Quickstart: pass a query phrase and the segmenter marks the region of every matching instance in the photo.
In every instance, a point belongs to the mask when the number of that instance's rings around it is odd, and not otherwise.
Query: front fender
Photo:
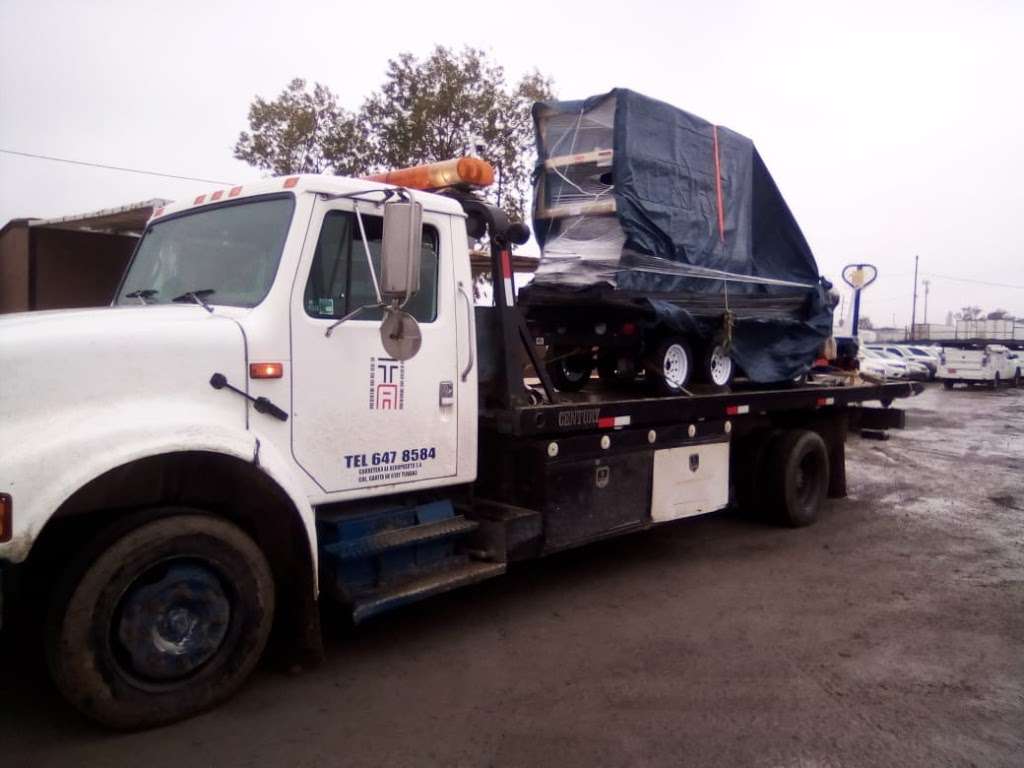
[[[279,486],[298,511],[307,539],[315,584],[317,556],[313,510],[289,463],[272,444],[260,443],[251,431],[226,425],[223,420],[197,418],[202,413],[171,413],[163,403],[164,413],[156,408],[133,408],[131,413],[119,412],[117,420],[88,420],[88,428],[77,428],[64,422],[54,428],[21,435],[21,439],[0,447],[0,490],[11,494],[14,508],[12,539],[0,546],[0,560],[20,562],[26,559],[33,544],[50,518],[71,496],[88,483],[107,472],[138,460],[170,453],[202,451],[221,454],[255,464]]]

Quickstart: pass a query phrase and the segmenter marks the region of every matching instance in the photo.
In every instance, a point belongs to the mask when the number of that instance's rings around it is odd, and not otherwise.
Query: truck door
[[[351,200],[317,202],[292,296],[292,441],[295,460],[326,493],[355,491],[455,476],[457,469],[458,432],[457,341],[450,224],[446,215],[424,211],[421,288],[405,308],[420,322],[423,343],[417,355],[403,363],[388,356],[380,339],[381,310],[367,310],[334,328],[329,338],[324,332],[339,318],[361,306],[376,303],[361,230]],[[369,251],[378,275],[382,219],[380,210],[371,203],[358,203]]]

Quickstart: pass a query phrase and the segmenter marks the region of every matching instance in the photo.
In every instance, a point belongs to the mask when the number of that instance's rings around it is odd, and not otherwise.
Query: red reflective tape
[[[615,421],[614,417],[600,417],[598,420],[598,428],[611,428],[615,426]]]
[[[507,250],[502,250],[500,256],[501,256],[502,278],[511,278],[512,272],[510,257],[510,252]]]
[[[221,199],[223,195],[223,190],[218,190],[211,194],[211,201],[216,201]]]
[[[749,413],[750,409],[749,405],[730,405],[726,407],[726,415],[737,415]]]
[[[228,196],[233,197],[238,196],[242,190],[242,186],[235,186],[229,191]]]
[[[194,205],[198,205],[203,203],[205,200],[206,196],[205,194],[197,196],[194,200]]]
[[[834,397],[825,397],[821,398],[818,398],[817,403],[818,406],[823,406],[834,405],[835,401]]]
[[[720,239],[724,244],[724,209],[721,170],[717,126],[713,126],[714,161],[715,165],[717,212]]]

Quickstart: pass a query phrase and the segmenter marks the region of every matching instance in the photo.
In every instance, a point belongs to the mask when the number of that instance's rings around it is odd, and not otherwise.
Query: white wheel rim
[[[679,344],[672,344],[666,350],[663,360],[663,377],[667,384],[674,388],[681,388],[686,381],[689,367],[689,358],[684,348]]]
[[[726,385],[731,377],[733,368],[733,363],[731,359],[725,351],[720,345],[716,345],[712,351],[710,358],[710,374],[713,384],[720,386]]]

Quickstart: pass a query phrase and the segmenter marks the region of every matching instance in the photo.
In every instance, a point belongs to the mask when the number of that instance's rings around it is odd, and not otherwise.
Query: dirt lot
[[[1024,765],[1024,390],[948,392],[933,387],[911,404],[911,429],[886,442],[850,440],[850,499],[829,503],[819,524],[806,530],[776,530],[730,514],[701,518],[518,567],[504,578],[382,618],[350,634],[332,629],[326,664],[296,677],[265,669],[231,703],[192,721],[144,734],[114,735],[95,730],[71,712],[39,677],[6,655],[0,660],[0,752],[4,766],[146,766],[490,765],[851,766]]]

